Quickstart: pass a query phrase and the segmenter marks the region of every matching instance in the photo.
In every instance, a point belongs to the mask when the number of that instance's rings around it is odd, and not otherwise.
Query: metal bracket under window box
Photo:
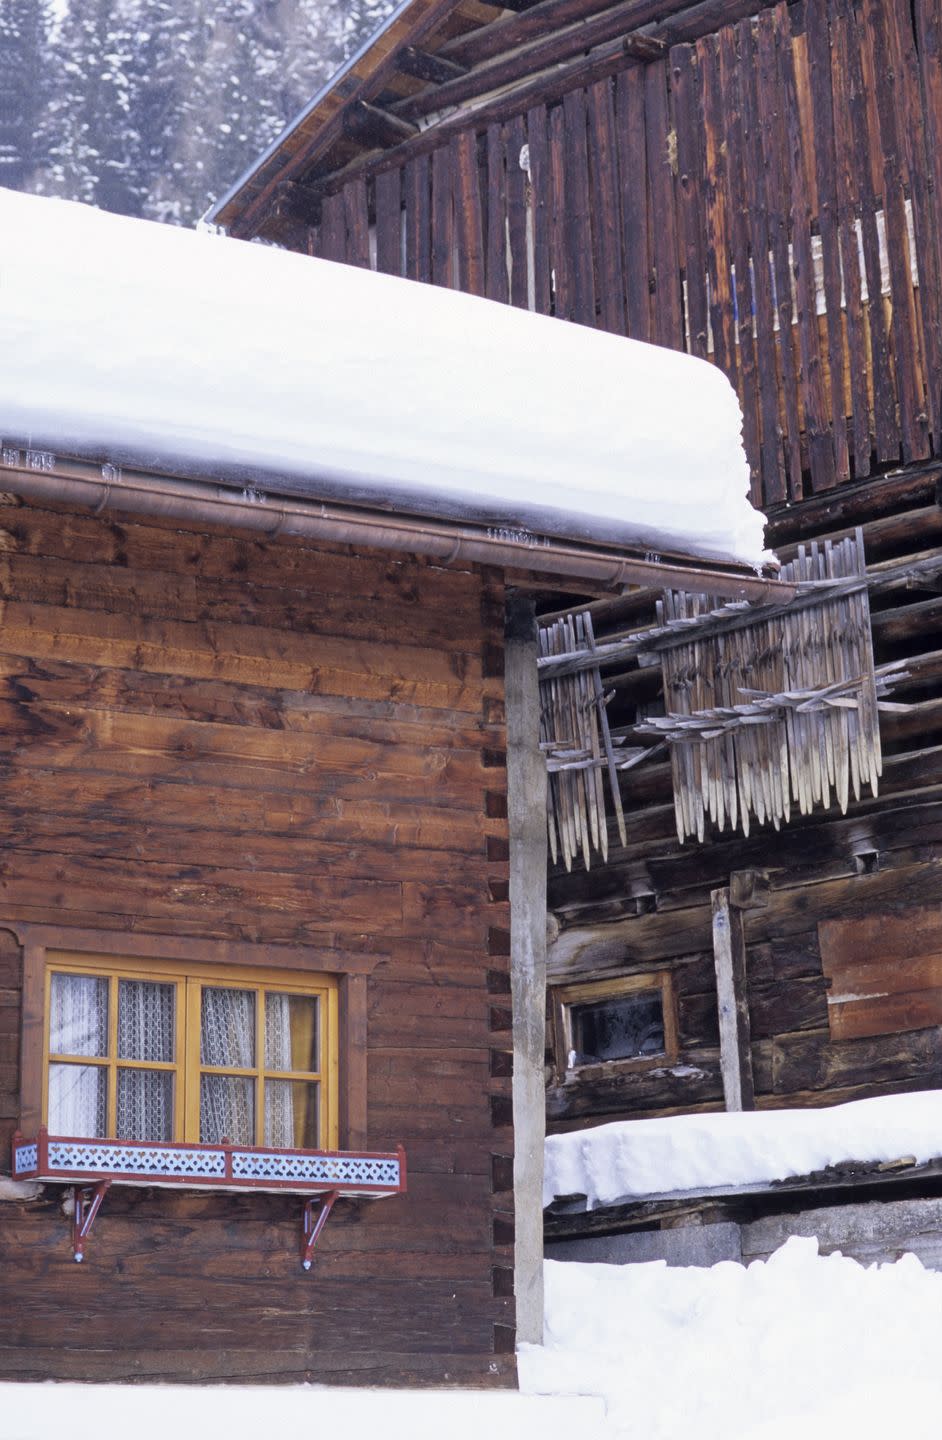
[[[51,1136],[42,1128],[35,1139],[26,1139],[18,1133],[13,1138],[13,1178],[73,1186],[73,1252],[76,1262],[84,1258],[84,1245],[110,1184],[248,1192],[289,1193],[303,1196],[301,1255],[302,1268],[310,1270],[313,1250],[337,1198],[376,1199],[406,1191],[406,1159],[401,1145],[393,1153],[293,1150],[183,1142],[159,1143]],[[320,1208],[315,1218],[314,1206],[320,1201]]]

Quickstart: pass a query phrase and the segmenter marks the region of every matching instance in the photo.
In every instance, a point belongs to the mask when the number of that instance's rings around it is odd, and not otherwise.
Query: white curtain
[[[265,1032],[266,1053],[265,1066],[267,1070],[286,1071],[292,1068],[291,1021],[290,999],[289,995],[267,994],[266,999]],[[269,1080],[265,1088],[265,1144],[279,1148],[295,1148],[294,1089],[290,1083]]]
[[[51,1134],[88,1138],[105,1135],[107,1069],[102,1066],[54,1063],[55,1055],[104,1057],[107,1053],[107,1022],[108,982],[100,978],[56,972],[52,977],[50,1009],[48,1127]]]
[[[252,1068],[255,1062],[255,992],[217,988],[207,986],[202,989],[201,1012],[201,1064]],[[219,1143],[225,1138],[236,1144],[255,1144],[254,1081],[248,1077],[204,1074],[200,1078],[200,1139],[207,1143]]]
[[[173,1060],[175,989],[173,985],[121,979],[119,984],[118,1027],[118,1060],[140,1060],[169,1063]],[[173,1078],[170,1072],[148,1071],[122,1066],[118,1069],[117,1092],[117,1138],[145,1141],[167,1141],[173,1138]]]

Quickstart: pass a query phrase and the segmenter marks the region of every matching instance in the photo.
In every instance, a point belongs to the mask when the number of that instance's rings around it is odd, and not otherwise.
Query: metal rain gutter
[[[74,505],[100,513],[109,510],[164,519],[249,530],[270,539],[293,538],[325,541],[421,555],[445,565],[476,563],[582,582],[590,589],[615,590],[637,585],[679,589],[744,600],[787,601],[795,592],[795,587],[747,572],[682,564],[574,542],[562,542],[511,528],[447,522],[237,489],[201,480],[183,480],[140,470],[59,457],[47,451],[33,450],[15,453],[17,462],[0,465],[0,490],[33,501]]]

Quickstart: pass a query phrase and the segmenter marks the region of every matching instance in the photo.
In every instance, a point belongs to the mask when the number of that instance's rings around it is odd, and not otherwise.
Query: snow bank
[[[525,1397],[510,1391],[386,1391],[304,1386],[212,1386],[60,1384],[0,1383],[0,1434],[4,1440],[45,1440],[64,1434],[132,1437],[136,1440],[203,1440],[222,1435],[228,1440],[266,1440],[270,1436],[351,1436],[354,1440],[377,1435],[386,1440],[477,1440],[484,1434],[497,1440],[571,1440],[575,1434],[592,1440],[605,1434],[603,1403],[594,1399]]]
[[[0,437],[109,461],[213,475],[282,491],[398,507],[561,535],[759,564],[763,556],[763,518],[745,499],[748,481],[737,396],[719,369],[695,358],[464,295],[265,247],[106,214],[87,207],[0,190]]]
[[[828,1108],[693,1115],[606,1124],[589,1130],[547,1137],[545,1148],[544,1204],[549,1204],[555,1196],[586,1194],[590,1208],[626,1198],[774,1181],[807,1174],[844,1161],[882,1162],[912,1155],[919,1164],[942,1155],[942,1090],[860,1100]]]
[[[646,1440],[776,1440],[780,1437],[854,1435],[856,1440],[904,1432],[910,1440],[936,1440],[942,1404],[939,1353],[942,1342],[942,1274],[926,1272],[914,1256],[868,1270],[842,1255],[818,1256],[817,1241],[793,1237],[767,1261],[745,1267],[727,1261],[708,1269],[669,1269],[664,1262],[621,1266],[546,1261],[546,1347],[523,1346],[519,1358],[521,1386],[528,1394],[590,1394],[605,1397],[610,1436]]]

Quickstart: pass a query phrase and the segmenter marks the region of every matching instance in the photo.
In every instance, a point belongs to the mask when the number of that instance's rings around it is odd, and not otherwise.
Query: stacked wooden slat
[[[748,836],[751,818],[778,827],[789,820],[793,803],[803,815],[836,802],[845,813],[851,792],[856,800],[867,786],[876,796],[882,767],[877,700],[889,685],[888,677],[875,678],[867,592],[863,587],[848,594],[829,594],[826,583],[865,574],[860,534],[839,541],[800,547],[796,559],[782,570],[782,579],[804,586],[821,585],[821,601],[749,627],[716,634],[697,634],[664,650],[661,657],[666,714],[635,728],[640,732],[659,735],[670,743],[678,837],[704,839],[708,819],[719,829],[740,827]],[[658,607],[661,624],[694,619],[707,611],[708,598],[682,593],[668,594]]]
[[[597,666],[542,681],[541,688],[541,744],[547,759],[549,782],[547,793],[547,817],[550,848],[554,864],[561,855],[568,871],[579,852],[588,870],[593,851],[608,859],[608,836],[603,771],[608,773],[610,791],[622,845],[626,843],[626,831],[616,772],[648,753],[644,750],[622,752],[619,765],[606,714],[606,697]],[[591,614],[566,615],[539,631],[541,656],[595,651]]]

